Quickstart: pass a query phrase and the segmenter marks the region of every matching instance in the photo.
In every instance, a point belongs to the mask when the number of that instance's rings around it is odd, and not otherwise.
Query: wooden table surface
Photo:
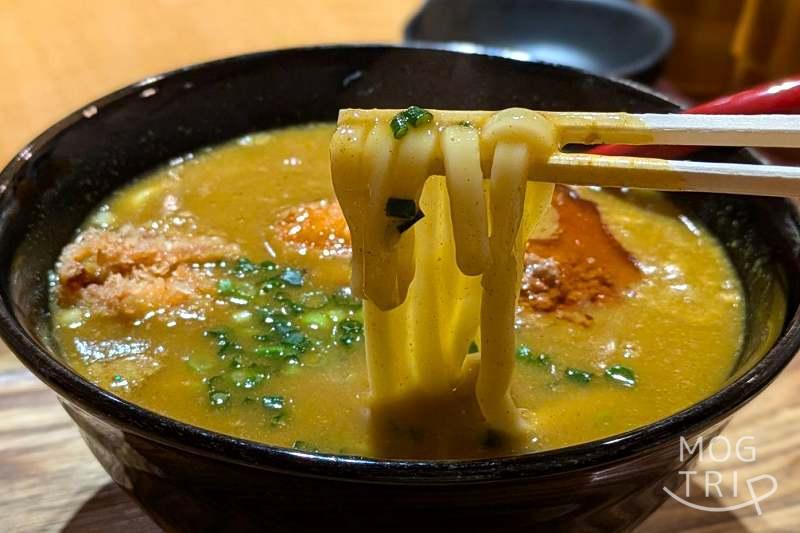
[[[400,41],[402,27],[421,0],[311,0],[288,2],[269,0],[80,0],[0,0],[0,160],[7,161],[23,144],[54,121],[92,99],[142,77],[186,64],[256,50],[313,43]],[[159,531],[125,494],[115,487],[93,458],[52,393],[20,365],[4,345],[0,347],[0,532],[80,531],[84,532]],[[724,433],[733,441],[741,436],[754,436],[758,454],[756,463],[743,463],[733,459],[721,464],[706,460],[699,468],[722,470],[724,494],[731,495],[731,473],[736,470],[741,480],[768,472],[778,478],[778,492],[761,503],[763,514],[759,517],[753,507],[722,513],[701,512],[669,501],[638,530],[646,532],[674,531],[721,532],[758,531],[800,531],[800,396],[797,391],[800,357],[769,389],[740,413]],[[730,505],[742,498],[712,497],[691,500],[711,506]]]

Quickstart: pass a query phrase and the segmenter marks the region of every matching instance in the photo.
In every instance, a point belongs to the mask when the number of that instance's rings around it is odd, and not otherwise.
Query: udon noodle
[[[343,110],[330,148],[334,188],[352,234],[352,289],[364,302],[368,377],[374,405],[392,405],[414,395],[443,396],[459,384],[473,385],[478,405],[490,429],[509,435],[524,435],[529,428],[525,414],[516,407],[510,393],[515,347],[514,319],[525,243],[550,206],[553,185],[528,180],[557,148],[555,128],[543,115],[525,109],[510,109],[492,114],[466,115],[467,122],[456,112],[433,112],[433,120],[405,131],[399,140],[384,112]],[[414,208],[401,213],[392,211],[392,205],[410,205]],[[479,347],[478,353],[467,355],[473,342]]]

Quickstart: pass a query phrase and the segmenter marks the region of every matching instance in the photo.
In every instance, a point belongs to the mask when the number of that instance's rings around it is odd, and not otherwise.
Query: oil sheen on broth
[[[623,432],[665,417],[715,392],[732,372],[743,334],[744,303],[738,281],[724,251],[710,234],[657,193],[556,188],[551,232],[528,242],[522,291],[517,313],[517,364],[511,391],[516,404],[533,412],[534,436],[523,442],[499,442],[474,420],[477,407],[468,403],[446,417],[454,424],[467,424],[461,438],[443,450],[434,437],[410,422],[377,425],[371,420],[360,303],[349,294],[349,234],[333,198],[327,149],[334,126],[321,124],[256,134],[181,158],[113,195],[88,219],[75,243],[66,249],[51,282],[53,326],[58,341],[71,366],[97,384],[150,410],[205,428],[286,447],[356,455],[406,457],[480,457],[557,448]]]

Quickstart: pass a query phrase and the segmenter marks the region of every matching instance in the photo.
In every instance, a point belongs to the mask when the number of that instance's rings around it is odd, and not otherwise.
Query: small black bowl
[[[668,21],[652,10],[625,0],[428,0],[406,27],[405,39],[409,42],[461,51],[476,51],[521,59],[554,63],[583,69],[596,74],[628,78],[649,83],[656,79],[673,42],[672,28]]]
[[[747,334],[736,372],[718,393],[665,419],[627,433],[580,445],[528,455],[480,460],[434,461],[379,460],[312,453],[270,446],[204,430],[143,409],[91,384],[68,367],[50,337],[47,310],[47,274],[80,223],[104,196],[171,158],[251,132],[312,121],[334,120],[341,107],[402,107],[413,103],[431,108],[494,109],[515,106],[554,110],[665,112],[676,106],[635,86],[562,67],[478,55],[405,48],[345,46],[286,50],[241,56],[178,70],[126,87],[63,119],[22,150],[0,175],[0,333],[22,362],[56,392],[94,454],[116,483],[128,491],[161,526],[173,531],[314,531],[332,527],[348,531],[429,530],[454,527],[464,531],[627,530],[642,520],[667,498],[663,488],[676,489],[693,457],[679,457],[679,438],[711,437],[720,431],[732,414],[767,386],[790,360],[800,345],[800,325],[797,314],[800,273],[800,226],[794,205],[787,200],[703,194],[677,194],[673,198],[695,212],[721,240],[740,274],[747,299]],[[768,316],[775,305],[786,305],[788,319],[775,346],[765,346]],[[724,161],[755,162],[746,152],[723,151],[706,154]]]

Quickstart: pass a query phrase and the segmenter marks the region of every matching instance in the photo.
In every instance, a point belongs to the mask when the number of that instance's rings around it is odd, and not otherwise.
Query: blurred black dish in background
[[[628,78],[647,83],[655,80],[672,45],[673,33],[670,24],[654,11],[623,0],[428,0],[406,27],[405,38],[411,44],[445,48],[465,52],[480,52],[527,60],[541,61],[575,67],[597,74]]]

